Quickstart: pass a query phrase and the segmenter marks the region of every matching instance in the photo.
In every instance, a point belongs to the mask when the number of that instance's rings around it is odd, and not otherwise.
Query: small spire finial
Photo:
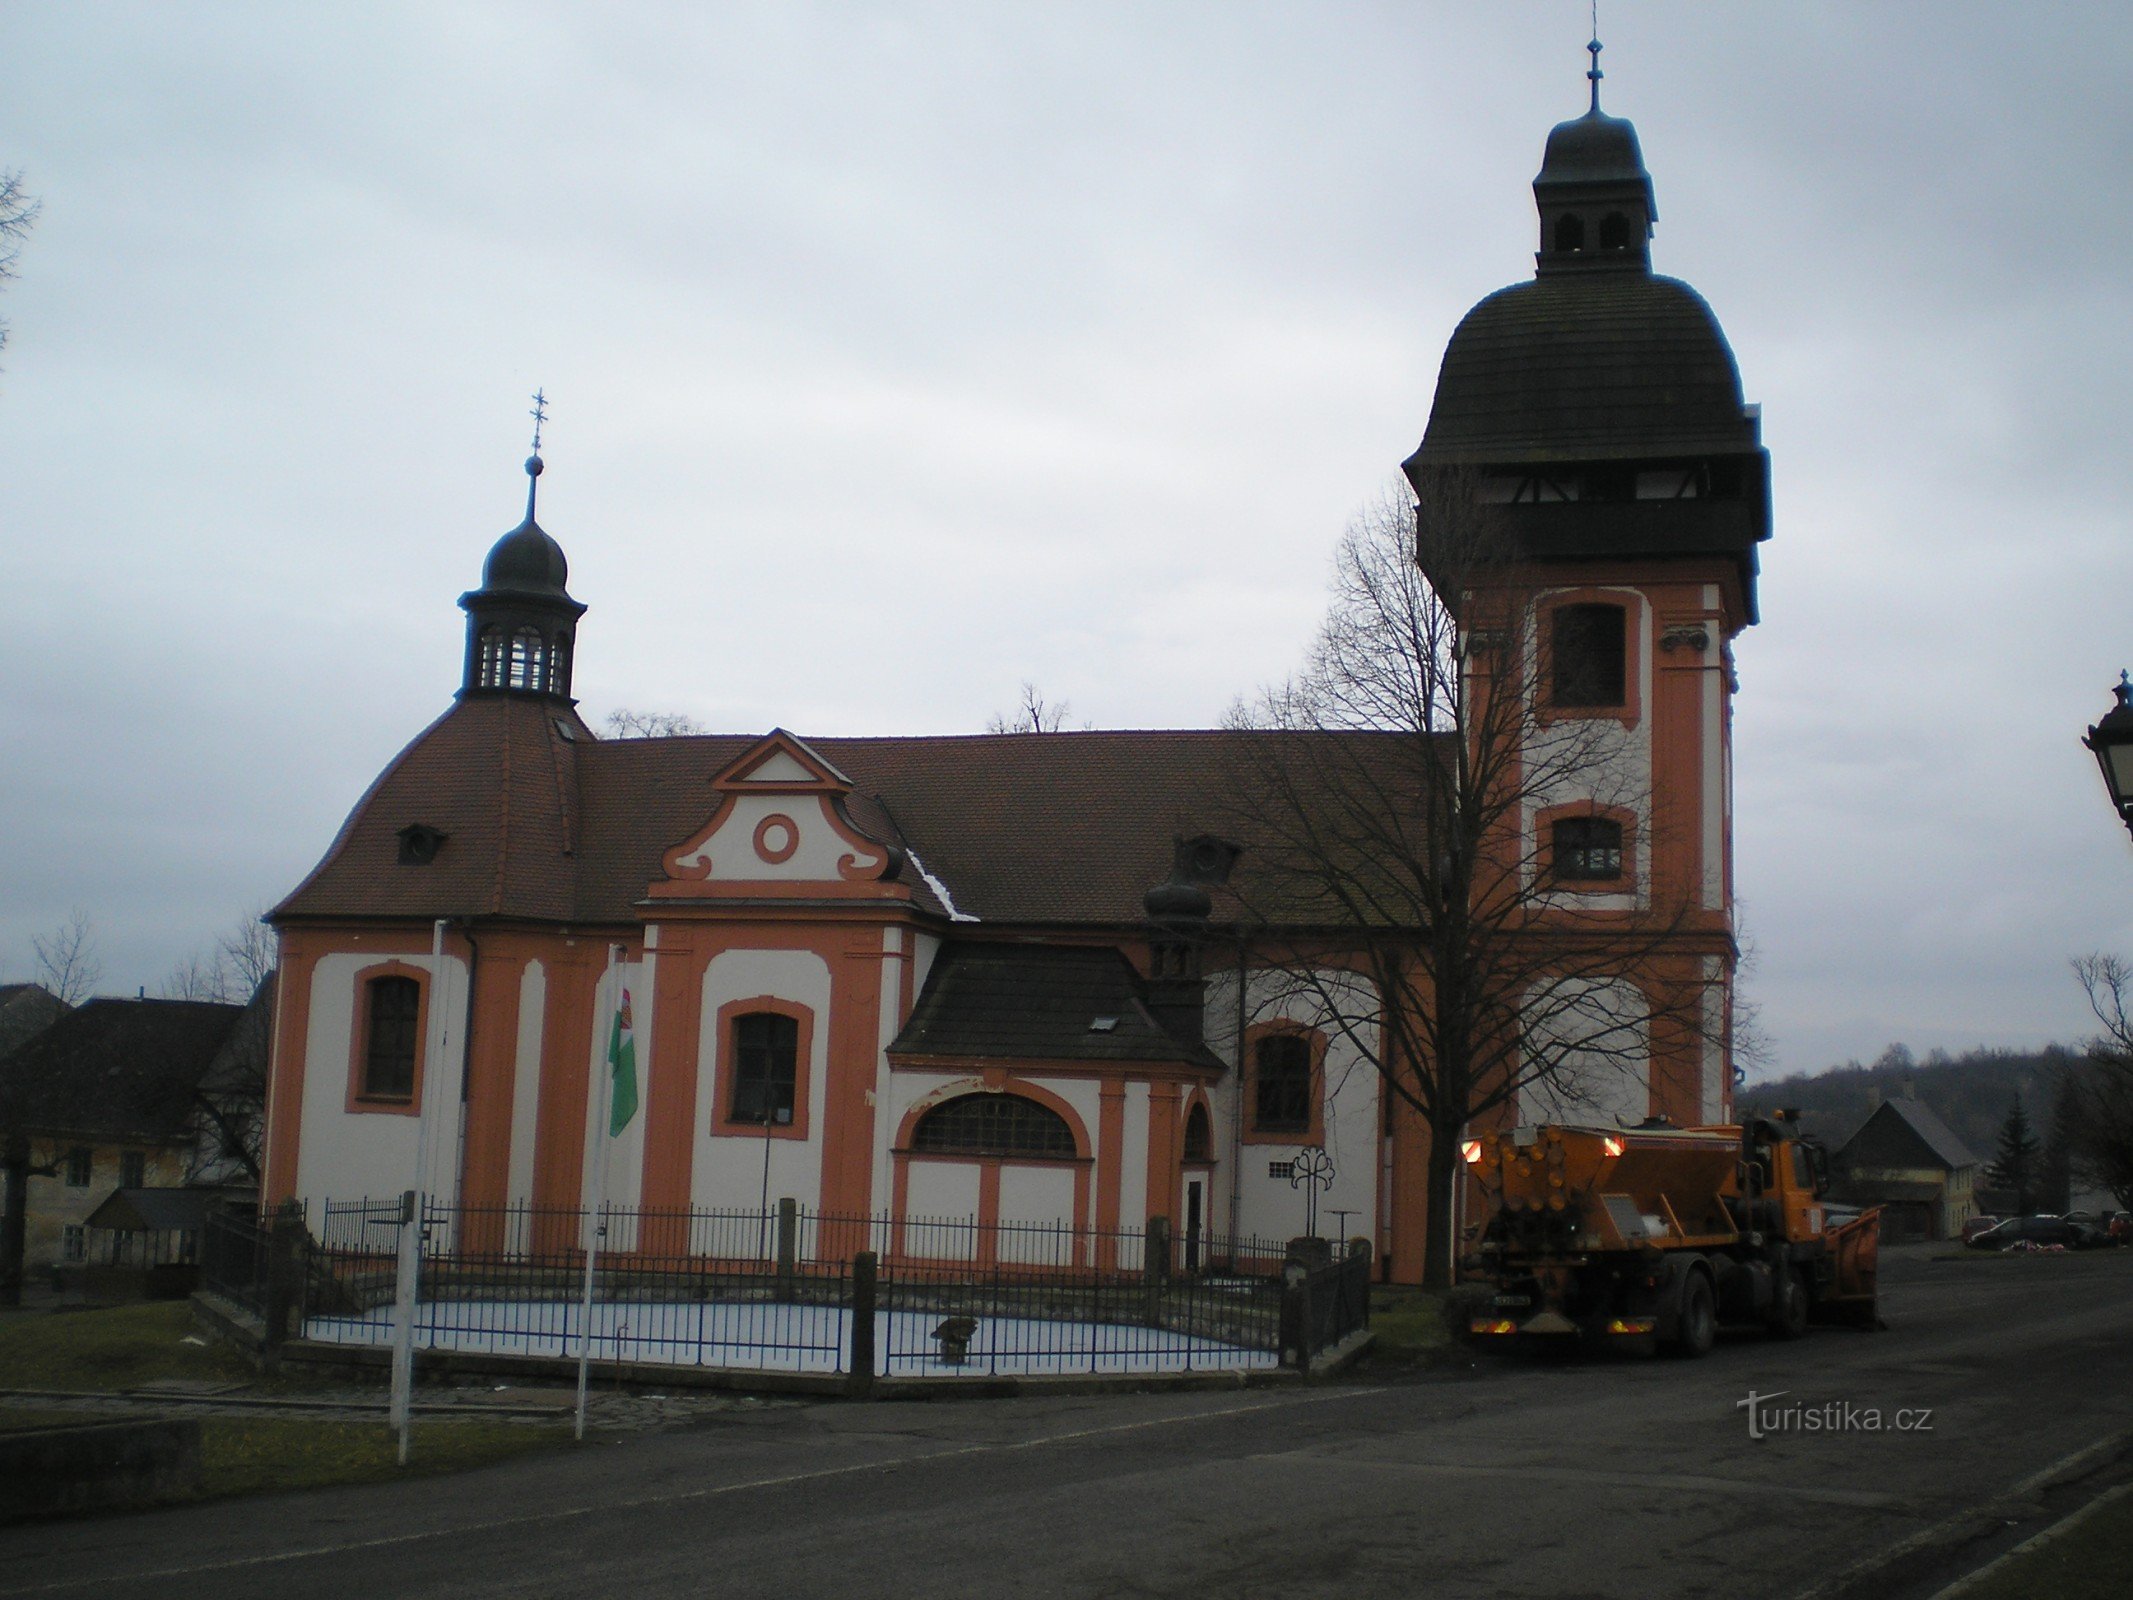
[[[543,472],[543,463],[540,456],[541,432],[547,416],[547,405],[543,388],[537,388],[533,396],[534,406],[529,413],[535,421],[532,443],[532,452],[524,466],[529,478],[529,489],[526,519],[529,523],[535,520],[535,507],[538,476]]]
[[[1600,82],[1604,75],[1599,65],[1599,57],[1603,47],[1597,36],[1597,0],[1595,0],[1592,7],[1593,35],[1586,47],[1591,57],[1591,62],[1586,75],[1590,83],[1590,111],[1596,114],[1599,110]]]

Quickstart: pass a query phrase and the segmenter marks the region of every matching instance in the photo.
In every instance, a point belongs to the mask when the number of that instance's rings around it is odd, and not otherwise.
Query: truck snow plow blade
[[[1878,1325],[1877,1298],[1879,1220],[1882,1211],[1877,1207],[1830,1231],[1828,1237],[1833,1266],[1833,1282],[1822,1301],[1833,1318],[1870,1327]]]

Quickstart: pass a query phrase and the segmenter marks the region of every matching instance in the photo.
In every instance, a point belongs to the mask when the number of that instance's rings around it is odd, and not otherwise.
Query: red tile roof
[[[510,696],[473,696],[459,702],[408,745],[362,798],[318,867],[273,913],[275,920],[500,916],[552,922],[630,923],[648,885],[663,878],[662,854],[704,826],[720,800],[711,782],[761,735],[598,740],[578,718],[547,703]],[[918,868],[945,887],[955,911],[990,924],[1139,925],[1145,891],[1171,874],[1174,836],[1206,832],[1241,838],[1226,802],[1260,735],[1215,731],[1134,731],[957,736],[808,739],[807,744],[854,782],[844,809],[856,827],[917,857],[899,876],[915,889],[921,910],[945,912]],[[449,836],[428,865],[399,865],[399,829],[422,823]],[[1400,735],[1342,736],[1384,742]]]

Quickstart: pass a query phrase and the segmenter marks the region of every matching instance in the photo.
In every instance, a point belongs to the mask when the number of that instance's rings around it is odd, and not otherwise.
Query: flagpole
[[[581,1334],[575,1413],[575,1439],[584,1440],[592,1333],[591,1319],[598,1243],[606,1232],[606,1197],[609,1136],[606,1107],[612,1092],[620,974],[621,945],[610,945],[608,950],[607,1013],[607,1046],[601,1053],[602,1070],[592,1073],[592,1092],[589,1098],[590,1134],[593,1147],[595,1199],[591,1218],[593,1225],[586,1240],[585,1271],[581,1304]]]
[[[442,1074],[447,997],[444,962],[445,918],[434,922],[430,970],[428,1021],[423,1051],[424,1068],[417,1098],[412,1184],[401,1198],[401,1222],[397,1253],[389,1421],[397,1432],[397,1462],[405,1467],[411,1455],[413,1347],[428,1164],[429,1104],[436,1079]]]

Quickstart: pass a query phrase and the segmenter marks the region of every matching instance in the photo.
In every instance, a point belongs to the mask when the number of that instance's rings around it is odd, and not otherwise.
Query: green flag
[[[638,1108],[638,1095],[630,993],[625,989],[614,1017],[608,1051],[608,1061],[611,1078],[611,1105],[608,1132],[611,1137],[620,1134],[633,1118]]]

